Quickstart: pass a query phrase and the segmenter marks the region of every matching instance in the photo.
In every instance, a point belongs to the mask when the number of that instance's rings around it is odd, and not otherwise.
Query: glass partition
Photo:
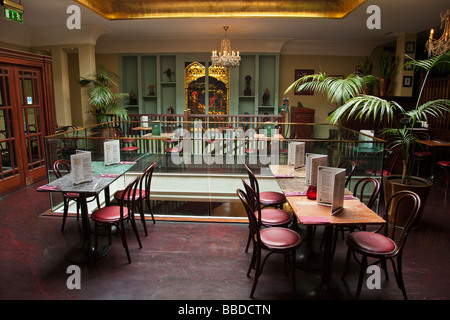
[[[305,142],[305,153],[313,153],[327,155],[328,166],[338,167],[347,159],[355,164],[355,170],[349,183],[347,189],[352,191],[357,180],[363,176],[373,175],[381,179],[385,142],[372,136],[371,132],[358,132],[341,127],[324,124],[301,124],[314,126],[317,131],[330,133],[327,139],[286,139],[285,136],[293,123],[235,121],[231,123],[224,117],[219,117],[213,121],[167,121],[111,122],[96,126],[66,131],[45,138],[48,163],[48,174],[50,182],[55,179],[52,169],[52,163],[58,159],[70,159],[70,155],[82,150],[91,152],[94,174],[107,173],[115,170],[122,175],[110,190],[111,202],[115,191],[122,188],[154,162],[156,163],[151,186],[151,199],[153,212],[156,217],[167,219],[210,219],[232,221],[245,220],[245,213],[236,195],[236,188],[243,188],[241,178],[248,179],[244,164],[248,165],[258,178],[261,190],[281,190],[273,173],[282,168],[298,172],[305,168],[294,169],[293,165],[288,165],[288,154],[289,144],[296,142]],[[104,167],[104,142],[111,139],[119,140],[121,148],[119,165]],[[52,212],[59,214],[62,210],[62,197],[56,193],[51,193]],[[75,213],[77,208],[72,206],[69,211]],[[96,206],[94,201],[90,210]]]

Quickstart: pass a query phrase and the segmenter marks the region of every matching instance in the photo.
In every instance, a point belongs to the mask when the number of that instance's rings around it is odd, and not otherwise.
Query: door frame
[[[8,49],[0,48],[0,63],[9,65],[9,71],[10,83],[15,87],[11,87],[10,98],[16,100],[20,95],[19,79],[15,76],[18,74],[17,69],[21,68],[25,69],[29,67],[34,70],[39,69],[40,77],[37,85],[41,90],[39,96],[42,113],[40,116],[42,137],[53,134],[55,130],[53,99],[51,76],[51,57],[37,54]],[[37,181],[47,177],[47,165],[38,169],[29,171],[24,169],[28,162],[27,154],[22,152],[16,148],[16,160],[20,157],[24,165],[19,168],[19,179],[15,176],[0,181],[0,195],[6,193],[23,186],[29,185]],[[15,138],[25,141],[25,134],[23,126],[19,126],[17,120],[12,125]],[[20,104],[19,119],[23,119],[23,108]],[[45,141],[42,145],[43,149],[44,161],[46,157],[45,148]]]

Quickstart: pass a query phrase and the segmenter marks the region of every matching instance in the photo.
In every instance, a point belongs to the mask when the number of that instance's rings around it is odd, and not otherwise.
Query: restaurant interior
[[[0,20],[0,211],[0,300],[100,300],[237,301],[247,304],[253,301],[328,300],[448,300],[449,241],[450,129],[450,10],[447,1],[426,2],[417,0],[238,1],[76,0],[2,0],[3,16]]]

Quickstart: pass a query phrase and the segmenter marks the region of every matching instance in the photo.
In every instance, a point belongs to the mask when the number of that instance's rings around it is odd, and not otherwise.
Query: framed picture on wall
[[[312,69],[295,69],[295,73],[294,80],[295,81],[299,79],[304,76],[314,74],[314,70]],[[315,92],[311,90],[307,90],[299,92],[298,92],[296,88],[295,87],[294,94],[297,95],[313,95],[314,93]]]
[[[414,53],[415,51],[415,42],[406,42],[405,47],[405,53]]]
[[[407,58],[405,58],[404,61],[404,70],[409,71],[409,70],[413,70],[413,65],[410,65],[406,66],[406,64],[412,61],[411,59]]]
[[[403,79],[403,87],[411,87],[412,85],[412,76],[404,76]]]

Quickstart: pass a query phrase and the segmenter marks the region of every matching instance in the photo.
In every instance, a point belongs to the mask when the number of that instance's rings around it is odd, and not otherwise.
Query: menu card
[[[306,174],[305,181],[306,185],[317,185],[317,177],[318,167],[321,166],[327,166],[327,163],[328,159],[327,155],[318,154],[306,153],[306,158],[305,162],[306,168]]]
[[[84,182],[88,182],[93,180],[92,173],[92,169],[91,154],[89,151],[77,150],[76,154],[70,155],[71,169],[71,173],[74,184],[79,184]]]
[[[104,162],[105,166],[109,165],[118,164],[120,163],[120,141],[118,140],[106,140],[104,143]]]
[[[331,214],[333,215],[339,211],[343,208],[344,200],[345,185],[346,175],[346,170],[341,168],[328,167],[324,166],[318,166],[317,189],[317,201],[319,204],[330,205],[331,207]]]
[[[293,165],[295,170],[296,167],[297,168],[305,166],[305,143],[303,142],[290,142],[288,146],[288,165]]]

